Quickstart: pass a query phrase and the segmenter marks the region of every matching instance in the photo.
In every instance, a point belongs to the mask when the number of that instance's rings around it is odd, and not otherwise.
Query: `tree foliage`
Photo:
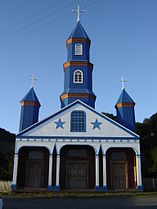
[[[3,129],[0,128],[0,180],[11,180],[12,178],[13,163],[14,149],[15,139],[15,135],[8,132]]]
[[[142,167],[143,175],[146,176],[157,176],[157,113],[148,118],[144,119],[143,123],[137,123],[137,134],[139,134],[141,138],[141,145],[142,163]]]

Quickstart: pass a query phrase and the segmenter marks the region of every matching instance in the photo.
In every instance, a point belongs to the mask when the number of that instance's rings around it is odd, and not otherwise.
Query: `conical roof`
[[[121,103],[131,103],[135,104],[135,103],[132,99],[128,94],[125,89],[123,89],[119,98],[116,104]]]
[[[69,39],[72,38],[85,38],[90,40],[82,25],[79,20],[78,22],[77,20],[77,23],[69,38]]]
[[[28,93],[26,95],[21,101],[22,102],[27,102],[25,101],[34,102],[38,102],[39,104],[39,101],[36,95],[33,87],[32,87]]]

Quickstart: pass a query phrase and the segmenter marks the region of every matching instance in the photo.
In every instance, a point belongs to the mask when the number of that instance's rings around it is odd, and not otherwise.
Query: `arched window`
[[[86,130],[86,113],[83,111],[73,111],[71,114],[71,131],[74,132],[85,132]]]
[[[82,44],[78,43],[76,44],[75,45],[75,55],[82,55],[83,53],[83,48]]]
[[[74,83],[83,83],[83,72],[79,70],[76,70],[74,73]]]

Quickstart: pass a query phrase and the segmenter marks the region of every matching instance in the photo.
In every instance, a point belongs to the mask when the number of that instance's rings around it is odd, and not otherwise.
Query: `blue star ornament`
[[[59,118],[58,122],[55,122],[57,126],[56,125],[56,129],[61,128],[63,129],[63,127],[64,129],[63,124],[65,124],[65,122],[62,122],[60,118]]]
[[[97,128],[100,129],[100,124],[101,126],[102,122],[98,122],[97,118],[95,122],[91,122],[92,126],[93,124],[93,129]]]

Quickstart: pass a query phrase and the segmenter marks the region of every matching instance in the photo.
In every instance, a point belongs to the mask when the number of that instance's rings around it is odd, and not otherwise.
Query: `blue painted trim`
[[[87,140],[88,139],[93,139],[91,140],[97,139],[106,140],[107,143],[109,140],[119,140],[121,139],[126,141],[127,140],[129,142],[128,140],[134,140],[134,137],[124,137],[126,138],[122,137],[94,137],[78,136],[18,136],[15,138],[19,139],[26,138],[30,139],[28,138],[35,138],[42,139],[40,138],[45,139],[83,139]],[[138,141],[141,139],[137,138]]]
[[[58,186],[54,186],[48,185],[47,190],[48,191],[60,191],[60,187]]]
[[[48,186],[47,189],[49,191],[60,191],[60,186],[58,185],[54,186]]]
[[[140,157],[141,157],[141,154],[138,154],[135,156]]]
[[[105,186],[101,187],[101,190],[105,192],[109,190],[108,189],[107,186],[103,185]]]
[[[11,190],[14,191],[16,190],[16,184],[12,184],[11,186]]]
[[[110,122],[116,126],[130,134],[134,137],[138,139],[139,137],[140,139],[140,136],[123,126],[114,121],[106,116],[102,114],[97,112],[96,110],[84,103],[79,100],[76,101],[66,106],[59,111],[43,120],[29,127],[17,134],[17,137],[21,137],[20,136],[28,131],[29,131],[38,126],[54,117],[59,114],[63,112],[68,109],[69,109],[77,104],[79,104],[83,106],[89,110],[100,116],[102,118]]]
[[[95,189],[95,191],[102,191],[100,186],[96,186]]]
[[[144,189],[143,185],[139,185],[135,188],[139,191],[144,191]]]
[[[107,186],[101,186],[103,187],[97,186],[95,187],[95,191],[102,192],[100,191],[105,192],[109,191],[108,190]]]

